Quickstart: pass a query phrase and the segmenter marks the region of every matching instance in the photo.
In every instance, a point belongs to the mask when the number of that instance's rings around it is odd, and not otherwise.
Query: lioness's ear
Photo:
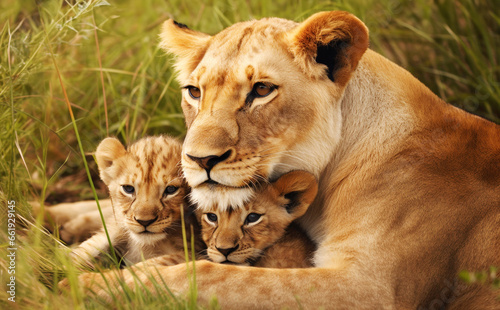
[[[317,182],[314,176],[310,173],[303,171],[292,171],[281,176],[278,180],[273,183],[279,194],[281,196],[288,200],[287,204],[284,206],[289,214],[291,214],[295,219],[303,215],[316,196],[318,188]]]
[[[368,29],[360,20],[350,13],[339,11],[334,11],[330,12],[322,12],[314,14],[288,33],[287,37],[290,42],[290,49],[294,55],[297,63],[303,67],[304,71],[315,77],[320,77],[324,72],[324,67],[317,65],[320,64],[326,65],[328,78],[337,83],[344,85],[348,82],[353,71],[355,70],[360,59],[368,47],[369,40],[368,35]]]
[[[98,146],[95,155],[98,166],[100,172],[101,178],[104,182],[104,183],[108,184],[108,178],[105,170],[110,167],[113,163],[113,161],[125,155],[127,150],[125,148],[118,139],[109,137],[104,139]]]
[[[190,29],[185,25],[178,23],[171,19],[163,24],[160,36],[161,41],[159,46],[164,50],[177,56],[177,60],[176,67],[179,72],[181,79],[191,73],[196,67],[201,60],[205,53],[211,36],[204,33],[198,32]]]

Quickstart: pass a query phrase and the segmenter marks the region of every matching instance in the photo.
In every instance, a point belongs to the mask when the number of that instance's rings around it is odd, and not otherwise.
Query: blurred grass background
[[[28,200],[34,200],[48,204],[93,198],[63,89],[67,94],[87,159],[100,196],[106,196],[104,188],[98,181],[95,164],[90,154],[101,139],[109,135],[117,136],[127,143],[148,134],[168,133],[182,138],[185,130],[180,107],[180,92],[173,75],[170,58],[157,48],[159,27],[164,20],[173,18],[191,28],[213,34],[236,22],[256,18],[275,16],[301,21],[317,11],[330,10],[346,10],[360,17],[370,29],[371,48],[406,68],[447,102],[495,122],[500,122],[500,86],[499,82],[500,18],[497,0],[353,0],[325,1],[163,0],[93,0],[83,1],[67,0],[1,0],[0,5],[0,158],[1,255],[0,265],[2,283],[6,283],[6,200],[15,200],[18,215],[30,219]],[[18,245],[22,248],[17,257],[17,302],[6,304],[7,296],[4,290],[0,290],[0,306],[11,308],[98,308],[103,306],[95,300],[85,302],[81,293],[75,292],[70,296],[62,296],[42,284],[43,272],[65,264],[66,250],[52,237],[26,224],[18,225]],[[117,309],[141,308],[165,305],[165,301],[131,294],[128,303],[115,303]],[[175,308],[195,307],[182,302],[170,305]]]

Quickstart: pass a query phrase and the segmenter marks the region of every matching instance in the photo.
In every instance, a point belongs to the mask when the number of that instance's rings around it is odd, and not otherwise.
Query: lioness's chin
[[[245,188],[229,187],[221,185],[206,184],[204,183],[192,189],[191,194],[190,192],[191,201],[196,204],[199,209],[209,209],[215,206],[222,212],[230,208],[242,208],[246,202],[252,198],[254,194],[254,190],[251,188]]]

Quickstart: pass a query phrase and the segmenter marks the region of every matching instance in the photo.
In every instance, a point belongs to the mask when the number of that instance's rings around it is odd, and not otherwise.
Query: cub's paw
[[[64,278],[63,280],[59,281],[58,286],[59,291],[62,292],[66,292],[70,290],[70,283],[68,279],[69,278]]]
[[[69,255],[72,262],[76,265],[78,269],[83,270],[95,270],[94,260],[91,260],[89,255],[85,251],[80,248],[75,248]]]
[[[60,239],[69,244],[81,242],[91,237],[92,233],[93,233],[101,227],[100,223],[95,223],[96,219],[91,215],[86,214],[82,214],[71,220],[67,222],[62,225],[59,231]]]

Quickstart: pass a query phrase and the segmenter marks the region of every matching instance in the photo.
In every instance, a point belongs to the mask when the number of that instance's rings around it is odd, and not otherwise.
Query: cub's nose
[[[189,158],[195,162],[202,168],[205,170],[210,171],[215,165],[228,159],[231,154],[231,150],[228,150],[223,154],[219,156],[215,155],[213,155],[202,157],[198,157],[188,154],[186,154]]]
[[[216,247],[217,250],[222,254],[227,257],[230,254],[239,248],[239,245],[236,246],[232,248],[218,248]]]
[[[137,219],[135,216],[134,218],[137,222],[145,228],[156,221],[158,218],[158,216],[155,217],[155,218],[147,220]]]

